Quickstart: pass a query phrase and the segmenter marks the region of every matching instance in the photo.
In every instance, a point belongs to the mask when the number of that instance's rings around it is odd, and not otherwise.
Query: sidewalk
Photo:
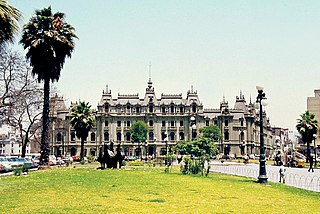
[[[308,168],[291,168],[285,167],[286,171],[286,181],[285,185],[293,186],[295,187],[313,191],[320,192],[320,168],[315,169],[313,173],[312,172],[308,172]],[[211,167],[210,171],[240,176],[243,176],[257,179],[259,175],[259,164],[252,163],[246,164],[235,162],[229,162],[229,161],[221,163],[220,161],[213,161],[209,163]],[[266,165],[267,176],[269,182],[279,182],[279,166]]]

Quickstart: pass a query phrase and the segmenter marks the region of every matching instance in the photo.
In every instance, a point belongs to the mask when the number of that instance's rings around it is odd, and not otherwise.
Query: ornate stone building
[[[125,95],[119,94],[115,99],[112,95],[111,90],[107,89],[103,91],[101,99],[97,107],[96,116],[96,127],[92,129],[85,145],[85,155],[96,155],[100,145],[114,143],[115,145],[121,144],[124,154],[137,156],[139,153],[143,155],[164,155],[167,148],[173,146],[179,141],[189,141],[196,137],[199,133],[199,128],[213,124],[219,126],[221,130],[222,139],[216,142],[221,153],[240,156],[246,153],[251,154],[259,154],[259,120],[258,113],[255,109],[251,99],[248,105],[245,99],[241,92],[236,98],[235,106],[231,108],[224,98],[218,109],[204,109],[196,91],[192,88],[187,93],[185,99],[182,94],[170,95],[162,94],[157,97],[151,80],[150,78],[143,98],[139,98],[139,94]],[[50,114],[52,121],[50,129],[51,131],[51,141],[52,153],[58,156],[62,154],[71,155],[79,155],[80,151],[80,140],[75,137],[75,132],[70,126],[68,121],[70,109],[76,103],[72,103],[70,108],[67,109],[62,98],[56,96],[51,99],[51,105]],[[149,130],[147,140],[139,145],[131,142],[131,137],[130,128],[133,123],[140,120],[145,122],[149,125]],[[266,152],[267,156],[272,153],[275,145],[275,139],[267,117],[264,111],[264,133]]]

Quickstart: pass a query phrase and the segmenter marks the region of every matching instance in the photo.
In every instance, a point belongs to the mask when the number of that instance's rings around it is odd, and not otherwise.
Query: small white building
[[[5,124],[1,124],[0,127],[0,156],[20,156],[21,154],[22,147],[21,146],[21,138],[19,133],[16,128],[10,126]],[[26,155],[30,154],[30,145],[27,145],[26,151]]]

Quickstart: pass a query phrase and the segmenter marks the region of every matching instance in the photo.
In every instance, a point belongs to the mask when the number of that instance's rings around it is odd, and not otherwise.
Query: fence
[[[320,192],[320,177],[315,175],[310,174],[306,175],[303,175],[291,173],[286,173],[285,178],[285,184],[291,186],[317,192]],[[250,168],[242,165],[223,165],[212,164],[214,165],[210,165],[210,171],[218,172],[228,174],[253,178],[258,178],[259,174],[259,169]],[[279,182],[279,172],[274,170],[267,170],[267,173],[268,181]]]

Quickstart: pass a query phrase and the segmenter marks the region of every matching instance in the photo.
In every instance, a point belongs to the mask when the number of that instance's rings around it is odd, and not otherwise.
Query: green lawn
[[[92,168],[59,168],[33,172],[23,176],[0,177],[0,213],[299,213],[320,213],[320,194],[290,187],[277,183],[270,183],[266,185],[257,184],[254,180],[241,177],[231,176],[213,173],[207,177],[182,175],[175,169],[169,174],[164,174],[164,168],[142,167],[128,167],[121,170],[96,170]]]

